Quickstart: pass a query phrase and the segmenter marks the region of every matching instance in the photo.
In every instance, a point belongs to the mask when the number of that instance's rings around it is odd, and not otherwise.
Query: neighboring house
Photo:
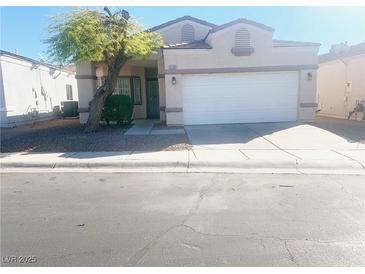
[[[316,85],[317,57],[320,44],[316,43],[275,40],[273,38],[274,29],[265,25],[245,19],[239,19],[220,26],[189,16],[185,16],[153,28],[149,31],[162,33],[165,45],[158,54],[146,60],[130,60],[120,72],[116,93],[131,95],[135,105],[134,119],[158,118],[170,125],[181,125],[294,121],[306,121],[315,119],[316,103]],[[82,123],[87,122],[89,102],[95,93],[97,82],[101,83],[106,75],[105,65],[84,63],[77,66],[77,74],[80,99],[80,118]]]
[[[355,107],[357,103],[363,101],[365,104],[365,43],[349,46],[343,43],[337,45],[333,45],[330,52],[319,56],[319,66],[317,82],[318,98],[318,115],[339,118],[347,118],[349,114]],[[357,118],[362,120],[363,114],[359,114]]]
[[[1,127],[10,127],[54,118],[56,114],[56,110],[59,109],[62,101],[78,101],[77,83],[74,72],[64,70],[56,66],[51,65],[28,58],[4,51],[0,51],[0,89],[1,103],[0,107],[1,113]]]

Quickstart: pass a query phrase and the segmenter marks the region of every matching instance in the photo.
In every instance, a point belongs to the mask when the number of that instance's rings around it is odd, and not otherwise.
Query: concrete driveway
[[[257,161],[267,166],[274,166],[281,162],[290,163],[295,165],[302,161],[309,161],[312,167],[316,168],[322,165],[334,165],[338,168],[344,169],[348,167],[355,168],[360,166],[365,169],[365,123],[340,120],[336,119],[335,124],[332,119],[317,121],[311,124],[307,124],[295,122],[276,123],[239,124],[217,125],[185,126],[185,128],[192,147],[193,156],[190,161],[206,162],[208,166],[214,161],[220,160],[222,166],[225,162],[230,167],[233,161],[242,164]]]
[[[365,125],[359,122],[358,126],[351,137],[351,130],[346,130],[340,131],[341,127],[346,127],[347,120],[337,124],[338,131],[326,129],[327,124],[323,122],[316,122],[312,124],[307,124],[295,122],[275,123],[239,124],[217,125],[210,125],[188,126],[185,127],[187,133],[190,141],[194,149],[206,149],[223,150],[238,149],[257,150],[261,149],[266,150],[354,150],[365,149],[365,144],[359,140],[359,134],[365,134]],[[332,124],[332,129],[336,128]],[[346,136],[343,135],[344,131]]]

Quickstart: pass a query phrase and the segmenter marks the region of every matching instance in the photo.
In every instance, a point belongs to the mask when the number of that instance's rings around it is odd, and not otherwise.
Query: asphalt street
[[[2,266],[212,266],[365,266],[365,177],[352,175],[244,174],[180,173],[1,173],[1,248]]]

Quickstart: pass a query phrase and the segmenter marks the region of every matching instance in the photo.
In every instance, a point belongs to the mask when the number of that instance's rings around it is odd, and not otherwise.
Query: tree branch
[[[106,5],[104,8],[105,13],[106,11],[111,18],[112,16],[112,14],[110,10]]]

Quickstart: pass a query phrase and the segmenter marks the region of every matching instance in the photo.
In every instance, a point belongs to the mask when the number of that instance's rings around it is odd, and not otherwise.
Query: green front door
[[[158,80],[156,79],[147,79],[146,83],[147,89],[147,117],[150,118],[159,118],[160,114],[159,105],[159,95]]]

